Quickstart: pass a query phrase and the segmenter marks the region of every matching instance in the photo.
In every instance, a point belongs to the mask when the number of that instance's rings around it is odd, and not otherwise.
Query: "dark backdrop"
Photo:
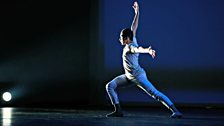
[[[2,102],[2,105],[29,106],[49,106],[53,107],[70,106],[78,106],[95,104],[96,100],[92,100],[96,92],[97,88],[92,85],[98,83],[98,79],[94,73],[98,73],[96,69],[101,60],[98,56],[98,42],[97,38],[98,30],[98,26],[97,22],[98,18],[98,2],[89,0],[85,1],[57,1],[49,0],[45,1],[33,0],[28,0],[24,1],[6,1],[0,5],[1,20],[0,37],[0,88],[1,93],[9,90],[12,94],[12,101],[8,103]]]

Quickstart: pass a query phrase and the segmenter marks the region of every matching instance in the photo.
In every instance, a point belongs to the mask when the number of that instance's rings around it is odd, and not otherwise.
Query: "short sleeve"
[[[132,44],[131,42],[128,46],[129,51],[132,53],[136,53],[136,51],[135,51],[138,47],[137,41],[136,37],[133,37],[133,39]]]
[[[136,53],[135,49],[136,50],[138,48],[135,44],[131,43],[132,44],[128,44],[130,45],[128,46],[131,53]]]
[[[133,44],[137,46],[138,46],[137,40],[136,37],[133,37]]]

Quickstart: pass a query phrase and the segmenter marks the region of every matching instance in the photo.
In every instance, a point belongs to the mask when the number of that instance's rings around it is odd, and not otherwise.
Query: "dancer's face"
[[[123,37],[123,33],[121,31],[119,40],[122,46],[123,45],[124,45],[128,43],[128,41],[127,37]]]

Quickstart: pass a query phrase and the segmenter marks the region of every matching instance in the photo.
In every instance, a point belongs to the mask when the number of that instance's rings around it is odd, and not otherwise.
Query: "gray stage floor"
[[[88,109],[90,110],[60,109],[54,109],[32,108],[1,108],[1,122],[2,126],[224,126],[224,109],[205,109],[201,108],[181,109],[184,115],[183,119],[173,119],[169,118],[170,114],[168,110],[164,110],[161,106],[161,108],[153,108],[145,109],[129,108],[124,110],[125,117],[119,118],[108,118],[104,116],[111,110],[100,110]]]

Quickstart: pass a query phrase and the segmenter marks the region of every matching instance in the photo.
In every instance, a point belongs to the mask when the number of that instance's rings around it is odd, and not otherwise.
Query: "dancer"
[[[148,94],[155,99],[159,101],[169,109],[172,113],[171,118],[180,118],[183,116],[182,115],[177,109],[174,105],[169,98],[162,93],[157,90],[147,78],[146,74],[144,69],[139,65],[138,60],[139,53],[149,53],[152,57],[153,59],[156,55],[156,51],[151,48],[151,46],[147,48],[144,48],[138,45],[136,37],[136,32],[138,27],[139,13],[139,6],[137,2],[136,3],[135,1],[133,6],[135,14],[134,19],[132,23],[131,30],[130,28],[126,28],[121,31],[120,36],[120,41],[121,45],[124,45],[122,58],[123,60],[123,65],[125,72],[126,73],[119,76],[118,76],[111,81],[106,85],[106,90],[110,98],[111,102],[114,107],[115,111],[106,115],[108,117],[123,117],[123,113],[120,105],[116,90],[116,88],[121,87],[127,86],[132,84],[136,85],[142,89]]]

